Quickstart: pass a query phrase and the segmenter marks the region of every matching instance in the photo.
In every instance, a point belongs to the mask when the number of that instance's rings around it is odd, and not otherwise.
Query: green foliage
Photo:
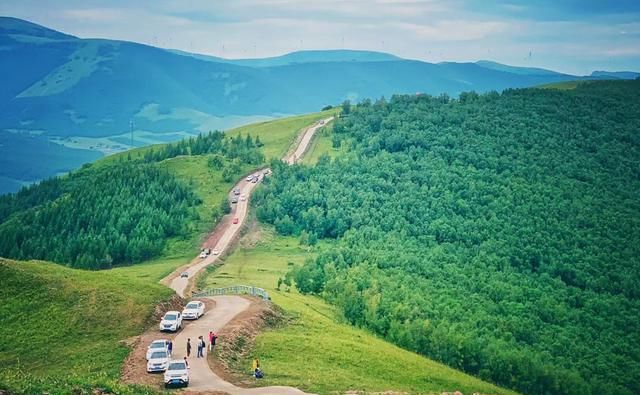
[[[137,276],[126,268],[115,271],[90,272],[71,269],[44,262],[17,262],[0,259],[0,278],[2,279],[0,313],[2,320],[0,327],[0,388],[18,394],[59,394],[80,393],[81,389],[90,394],[92,388],[102,388],[112,393],[134,394],[154,393],[148,389],[119,384],[121,364],[130,350],[121,341],[138,334],[145,328],[156,304],[169,298],[171,291],[157,283],[157,276]]]
[[[42,259],[86,269],[105,269],[119,264],[139,262],[160,254],[167,238],[185,234],[188,220],[197,215],[192,208],[200,202],[189,188],[167,172],[148,164],[117,163],[107,167],[89,167],[73,173],[69,177],[53,179],[30,189],[22,195],[17,195],[5,200],[8,207],[33,207],[13,214],[0,224],[0,255],[17,259]]]
[[[145,162],[156,162],[179,156],[188,155],[202,155],[212,153],[216,153],[230,159],[236,159],[244,163],[256,165],[264,163],[265,158],[257,143],[261,144],[257,138],[255,142],[249,133],[244,139],[241,134],[231,137],[225,138],[225,133],[216,130],[205,135],[201,134],[194,138],[186,139],[176,143],[166,144],[158,148],[150,148],[145,151],[143,157]],[[215,168],[222,165],[221,157],[215,156],[211,158],[210,165]]]
[[[567,91],[533,89],[462,95],[459,101],[445,96],[394,96],[391,101],[363,102],[334,124],[334,134],[349,142],[354,154],[332,161],[321,161],[314,167],[274,165],[274,174],[256,194],[258,218],[274,225],[282,235],[298,235],[303,231],[324,238],[338,238],[337,246],[292,272],[300,291],[320,294],[339,307],[348,322],[370,329],[397,344],[489,380],[532,394],[640,394],[640,292],[640,175],[637,164],[640,160],[640,82],[592,82]]]
[[[211,267],[205,281],[207,286],[216,287],[238,284],[253,284],[268,290],[274,304],[285,310],[288,319],[286,324],[262,331],[257,337],[255,347],[237,366],[243,374],[247,366],[251,366],[251,357],[259,357],[266,374],[264,380],[256,385],[288,385],[295,386],[307,392],[321,394],[342,394],[355,389],[362,393],[394,393],[429,394],[452,393],[457,390],[467,394],[513,394],[513,392],[495,386],[393,345],[364,330],[352,326],[344,322],[339,311],[314,295],[303,295],[283,283],[287,269],[303,264],[306,258],[313,257],[333,244],[323,240],[312,250],[298,245],[298,240],[293,237],[275,236],[273,230],[269,227],[259,229],[260,240],[249,247],[236,249],[226,260],[223,267]],[[247,235],[251,240],[255,241],[255,235]],[[282,291],[276,290],[278,283]]]

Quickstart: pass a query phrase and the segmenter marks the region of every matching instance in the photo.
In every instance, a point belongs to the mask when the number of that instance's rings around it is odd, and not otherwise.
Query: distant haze
[[[336,49],[345,48],[383,51],[403,57],[433,62],[448,61],[473,61],[484,59],[521,66],[550,68],[562,72],[584,75],[596,70],[640,70],[640,0],[618,0],[610,2],[597,0],[542,0],[533,2],[520,0],[499,0],[491,2],[471,0],[333,0],[311,1],[275,0],[193,1],[159,0],[151,2],[117,0],[111,1],[81,0],[53,1],[21,0],[3,0],[0,4],[0,14],[22,18],[84,38],[94,37],[126,40],[227,58],[244,58],[274,56],[302,49]]]

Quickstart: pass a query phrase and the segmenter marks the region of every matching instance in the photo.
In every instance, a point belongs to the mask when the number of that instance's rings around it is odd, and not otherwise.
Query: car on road
[[[237,188],[233,190],[234,195],[240,195],[241,191],[240,193],[240,189]]]
[[[257,183],[259,180],[259,176],[254,176],[254,177],[251,182],[253,183]]]
[[[183,278],[187,278],[189,277],[189,273],[186,271],[185,271],[181,273],[180,277]]]
[[[204,315],[205,311],[205,306],[203,302],[199,301],[190,301],[185,307],[182,312],[183,319],[197,319]]]
[[[220,254],[220,250],[216,249],[213,249],[212,252],[213,255],[218,255]]]
[[[184,360],[171,360],[168,364],[167,368],[164,374],[164,384],[165,388],[174,387],[187,387],[189,383],[189,377],[188,366]]]
[[[170,331],[174,332],[178,331],[181,327],[182,323],[182,316],[180,312],[176,311],[167,311],[159,324],[160,331]]]
[[[253,176],[254,175],[250,175],[246,177],[246,181],[250,182],[251,180],[252,182]]]
[[[207,256],[207,254],[203,251],[202,251],[199,256],[201,258],[206,258]]]
[[[161,351],[168,352],[168,343],[169,341],[165,339],[158,339],[160,340],[155,340],[151,342],[147,349],[146,355],[146,359],[149,360],[154,352]]]
[[[237,224],[239,223],[239,219],[238,218],[234,218],[232,222],[233,224]]]
[[[238,197],[235,196],[231,198],[231,203],[233,204],[238,203]]]
[[[265,175],[265,176],[270,174],[270,170],[269,169],[265,169],[267,170],[264,170],[263,175]]]
[[[150,356],[147,363],[147,373],[158,372],[163,372],[166,370],[169,359],[168,351],[164,350],[159,351],[154,351]]]
[[[246,196],[245,195],[241,195],[240,200],[242,201],[246,201]]]

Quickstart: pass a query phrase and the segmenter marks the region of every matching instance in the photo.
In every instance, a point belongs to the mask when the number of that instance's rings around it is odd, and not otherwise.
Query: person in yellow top
[[[260,368],[260,363],[258,358],[256,358],[253,360],[252,367],[252,371],[256,372],[255,371],[255,370]]]

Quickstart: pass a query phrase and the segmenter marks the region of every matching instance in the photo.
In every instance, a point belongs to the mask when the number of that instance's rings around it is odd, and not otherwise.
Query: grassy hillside
[[[369,329],[395,343],[478,376],[527,393],[590,394],[640,394],[640,300],[637,285],[640,281],[640,179],[637,164],[640,160],[640,81],[604,81],[582,84],[571,90],[525,89],[479,95],[470,93],[453,102],[442,97],[402,96],[361,105],[334,124],[333,132],[353,153],[340,160],[319,162],[316,166],[274,166],[274,176],[266,181],[253,200],[260,220],[274,225],[279,234],[321,239],[335,239],[336,245],[292,273],[300,291],[321,296],[336,306],[351,324]]]
[[[92,268],[104,268],[162,257],[193,256],[200,243],[200,237],[209,230],[221,215],[222,203],[233,184],[244,174],[256,168],[266,165],[266,159],[282,157],[301,130],[319,119],[328,117],[334,110],[266,122],[232,130],[224,135],[215,133],[177,143],[146,147],[102,159],[71,174],[36,185],[15,195],[0,198],[0,255],[20,259],[45,259],[77,267]],[[247,146],[247,136],[252,136],[251,141],[260,139],[260,146]]]
[[[348,150],[346,144],[338,148],[333,148],[333,124],[329,124],[328,126],[320,130],[314,137],[309,147],[302,160],[302,163],[309,165],[316,164],[321,156],[327,156],[331,158],[336,158],[344,155]]]
[[[45,262],[19,262],[0,259],[0,276],[2,283],[0,290],[0,314],[3,318],[0,327],[0,389],[29,393],[47,392],[53,394],[71,393],[74,388],[89,388],[100,387],[120,393],[150,393],[143,388],[125,387],[118,384],[121,364],[130,351],[123,341],[140,333],[148,324],[155,305],[171,296],[171,291],[157,283],[165,271],[161,267],[145,268],[145,276],[138,276],[137,269],[124,268],[116,271],[90,272],[71,269]]]
[[[81,39],[14,18],[0,17],[0,46],[8,55],[0,65],[0,76],[12,76],[3,78],[0,93],[0,131],[11,131],[4,136],[15,141],[0,144],[0,158],[6,158],[0,169],[0,190],[15,191],[19,181],[33,182],[77,167],[101,155],[120,151],[126,148],[177,140],[185,136],[235,126],[288,114],[303,114],[349,99],[376,98],[401,93],[412,94],[417,92],[457,96],[460,92],[472,90],[481,92],[576,79],[602,77],[581,77],[495,64],[455,63],[451,62],[435,64],[398,58],[392,55],[363,51],[330,50],[326,51],[302,51],[270,59],[231,60],[181,53],[129,42],[99,39]],[[36,167],[28,159],[36,154],[42,159]],[[132,125],[135,133],[132,142],[129,133]],[[317,78],[326,74],[332,78]],[[20,148],[14,152],[9,146]]]
[[[365,331],[341,322],[340,313],[317,297],[301,295],[294,289],[287,293],[283,284],[281,292],[276,290],[277,282],[294,265],[300,265],[306,259],[317,255],[318,251],[329,250],[332,246],[327,243],[321,243],[312,250],[300,245],[298,238],[277,236],[269,227],[261,229],[245,239],[259,238],[257,245],[239,248],[227,258],[223,266],[210,270],[203,282],[203,286],[220,287],[239,284],[250,284],[265,288],[270,292],[273,302],[283,308],[295,318],[293,323],[284,328],[268,331],[258,336],[252,357],[259,357],[267,376],[260,385],[291,385],[322,394],[341,393],[350,390],[377,392],[389,390],[413,393],[437,393],[459,390],[464,393],[507,394],[512,393],[387,343]],[[251,366],[251,361],[240,361],[239,366]]]

